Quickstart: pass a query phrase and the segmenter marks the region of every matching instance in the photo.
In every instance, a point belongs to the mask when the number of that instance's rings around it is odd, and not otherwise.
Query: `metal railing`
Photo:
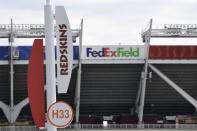
[[[11,33],[13,33],[15,38],[44,38],[45,36],[45,28],[44,24],[12,24],[14,25],[6,24],[0,24],[0,38],[9,38],[10,36],[11,31],[11,27],[13,28],[13,32]],[[72,36],[75,37],[79,37],[79,35],[80,29],[72,29]],[[54,30],[56,30],[56,26],[54,26]]]
[[[127,130],[144,129],[160,129],[164,129],[175,130],[173,129],[182,130],[197,130],[197,124],[177,124],[179,125],[173,124],[145,124],[141,125],[133,124],[109,124],[106,126],[101,125],[103,124],[82,124],[74,125],[72,124],[65,128],[60,128],[57,130],[61,131],[67,129],[73,129],[79,130],[77,129],[84,130],[95,130],[93,129],[100,130],[118,130],[122,129]],[[36,131],[40,130],[42,131],[46,131],[46,128],[41,128],[39,129],[34,126],[1,126],[0,129],[0,131]]]
[[[145,124],[141,125],[133,124],[109,124],[106,126],[105,126],[102,124],[82,124],[80,125],[70,125],[67,127],[65,128],[72,129],[77,129],[75,128],[82,129],[136,129],[140,128],[147,129],[197,129],[197,124],[177,124],[179,125],[171,124]]]

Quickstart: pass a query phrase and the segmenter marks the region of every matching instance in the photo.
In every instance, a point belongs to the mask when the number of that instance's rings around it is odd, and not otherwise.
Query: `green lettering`
[[[130,55],[132,58],[133,55],[132,48],[130,48]]]
[[[118,48],[117,51],[117,56],[120,57],[120,54],[123,53],[122,50],[124,48]]]
[[[130,52],[128,51],[126,51],[124,52],[126,57],[129,57],[130,56]]]
[[[134,51],[131,47],[130,50],[131,51],[124,51],[123,48],[117,48],[117,56],[120,57],[120,56],[125,57],[130,57],[128,56],[133,57],[139,57],[139,48],[138,48],[135,50]]]
[[[137,48],[137,51],[133,51],[132,55],[135,57],[138,57],[139,55],[139,48]]]

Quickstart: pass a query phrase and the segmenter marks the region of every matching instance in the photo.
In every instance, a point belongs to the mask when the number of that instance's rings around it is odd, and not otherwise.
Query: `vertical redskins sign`
[[[72,38],[72,34],[70,26],[66,12],[63,6],[56,6],[55,9],[56,15],[55,13],[56,25],[56,38],[57,42],[56,46],[57,54],[57,77],[58,93],[66,93],[68,88],[71,77],[73,60],[73,47]]]

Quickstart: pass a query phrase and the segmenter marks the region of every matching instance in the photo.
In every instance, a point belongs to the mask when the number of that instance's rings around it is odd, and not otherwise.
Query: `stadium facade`
[[[144,72],[144,68],[146,56],[146,45],[103,46],[99,45],[100,46],[83,46],[82,49],[81,63],[82,63],[80,87],[80,95],[79,122],[82,124],[103,124],[103,121],[107,121],[110,124],[137,124],[139,121],[140,108],[142,99],[143,82],[145,74]],[[197,98],[197,83],[196,79],[197,75],[197,46],[150,46],[148,61],[148,68],[146,76],[146,84],[144,105],[143,112],[143,122],[146,124],[173,124],[177,123],[184,124],[197,124],[196,111],[196,107],[195,103]],[[27,86],[27,76],[28,62],[32,46],[19,46],[17,47],[13,47],[14,80],[13,84],[14,90],[14,106],[28,99]],[[10,46],[0,46],[0,102],[10,106],[11,91],[10,90],[10,78],[11,80],[9,58],[10,60]],[[74,45],[73,50],[74,62],[72,75],[67,94],[57,94],[57,101],[67,101],[75,110],[76,102],[76,86],[78,70],[79,47]],[[32,114],[28,103],[23,105],[20,113],[15,122],[16,125],[24,124],[29,125],[33,124]],[[5,112],[1,105],[0,116],[1,125],[6,125],[8,121],[6,117]],[[73,123],[77,120],[75,119]]]

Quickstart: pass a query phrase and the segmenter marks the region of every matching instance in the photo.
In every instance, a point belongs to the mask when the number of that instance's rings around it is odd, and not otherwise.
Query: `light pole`
[[[55,68],[55,56],[54,39],[54,20],[52,7],[51,2],[51,0],[46,0],[46,5],[44,6],[45,24],[45,45],[46,63],[46,80],[47,98],[47,110],[51,104],[55,102],[56,102],[56,85]],[[57,129],[55,126],[51,125],[49,121],[47,119],[47,131],[57,131]]]

